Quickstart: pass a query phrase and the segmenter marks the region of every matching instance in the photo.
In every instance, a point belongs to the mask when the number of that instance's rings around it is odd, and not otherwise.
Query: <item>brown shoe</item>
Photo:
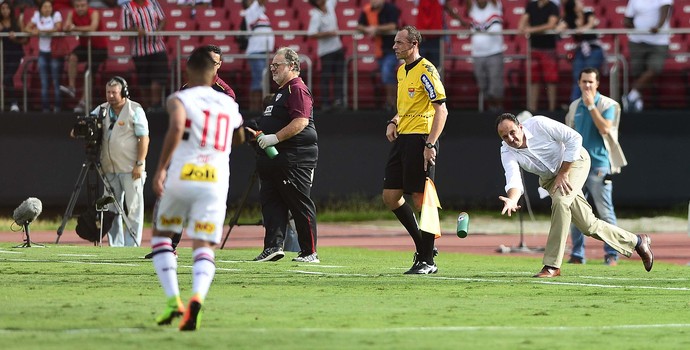
[[[640,243],[635,249],[636,253],[640,256],[644,265],[645,270],[649,272],[653,266],[654,258],[653,253],[651,249],[651,239],[648,235],[644,234],[636,235],[640,239]]]
[[[567,262],[569,264],[584,264],[584,260],[581,258],[573,256],[571,256]]]
[[[532,277],[541,278],[550,278],[558,276],[560,276],[560,268],[558,268],[550,266],[544,266],[541,271],[537,274]]]

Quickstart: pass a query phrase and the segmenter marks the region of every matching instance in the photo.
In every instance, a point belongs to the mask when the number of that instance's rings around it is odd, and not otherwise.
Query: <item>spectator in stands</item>
[[[343,108],[343,75],[345,64],[345,55],[342,42],[337,34],[338,26],[335,8],[338,0],[309,0],[309,3],[315,8],[310,13],[311,17],[308,29],[309,38],[314,38],[318,40],[317,54],[318,54],[321,66],[320,75],[320,97],[322,110],[327,110],[331,108]],[[333,86],[333,91],[331,94],[331,83]]]
[[[267,0],[247,0],[247,7],[244,12],[244,18],[248,26],[248,30],[253,34],[249,36],[246,52],[251,71],[251,77],[250,94],[249,98],[250,104],[249,109],[252,111],[258,111],[261,109],[263,97],[263,85],[268,83],[264,78],[264,74],[267,68],[267,55],[273,52],[275,39],[272,30],[270,20],[266,13],[265,5]]]
[[[599,84],[599,72],[596,68],[586,67],[580,72],[579,85],[582,96],[571,103],[565,119],[565,124],[573,128],[581,135],[583,140],[582,145],[590,155],[591,165],[584,187],[585,198],[591,197],[595,205],[599,218],[612,225],[616,225],[617,221],[612,198],[612,186],[611,174],[619,173],[622,167],[628,165],[618,140],[618,129],[620,121],[620,105],[612,99],[597,92]],[[579,264],[585,263],[585,246],[583,234],[575,225],[571,225],[572,252],[568,263]],[[608,244],[604,244],[605,257],[604,264],[611,266],[617,265],[618,252]]]
[[[51,55],[51,36],[45,35],[61,31],[62,21],[62,17],[59,11],[54,11],[51,0],[42,1],[38,11],[35,12],[31,20],[27,25],[26,32],[39,36],[39,47],[38,64],[41,83],[41,101],[43,113],[50,111],[50,103],[48,93],[49,85],[52,83],[55,98],[53,108],[54,112],[60,111],[62,102],[59,89],[61,74],[64,63],[64,58],[60,57],[56,58]]]
[[[457,9],[451,7],[448,0],[413,0],[417,9],[416,24],[416,28],[421,31],[430,30],[442,30],[446,28],[445,23],[444,12],[446,12],[455,19],[461,20]],[[420,55],[433,63],[438,70],[443,70],[443,65],[440,61],[440,50],[441,40],[443,36],[438,34],[424,34],[424,39],[420,45]]]
[[[28,37],[16,37],[15,32],[22,32],[22,23],[18,21],[15,15],[14,9],[10,3],[6,1],[0,4],[0,32],[10,35],[2,38],[3,52],[3,63],[4,75],[3,84],[5,91],[6,100],[11,101],[10,111],[15,112],[19,112],[17,89],[14,84],[14,77],[18,69],[24,54],[23,45],[28,42]]]
[[[629,0],[625,11],[624,26],[639,31],[647,31],[651,34],[628,34],[629,41],[628,45],[630,56],[630,71],[635,80],[629,93],[622,99],[624,111],[640,112],[643,108],[643,102],[641,90],[649,85],[656,76],[661,73],[668,53],[670,38],[670,34],[658,32],[670,29],[671,7],[674,0]]]
[[[196,12],[196,5],[199,4],[206,4],[210,9],[212,6],[212,1],[210,0],[177,0],[177,4],[181,6],[191,6],[190,15],[191,18],[195,18]]]
[[[23,16],[23,12],[25,8],[32,8],[37,6],[37,2],[33,0],[15,0],[12,2],[12,6],[19,15],[17,15],[21,18]]]
[[[471,39],[471,54],[473,59],[474,73],[479,88],[487,103],[489,110],[496,111],[503,109],[504,83],[503,36],[487,34],[503,31],[503,12],[501,0],[466,0],[465,14],[470,20],[460,20],[461,25],[470,27],[473,32]]]
[[[88,54],[89,40],[91,43],[91,76],[94,76],[101,64],[107,59],[108,53],[108,37],[100,36],[89,37],[85,36],[79,36],[79,44],[68,57],[68,86],[60,86],[61,91],[73,98],[76,97],[76,88],[77,68],[78,62],[86,62],[88,59]],[[87,0],[73,0],[73,9],[68,14],[63,29],[66,32],[86,33],[104,30],[103,22],[100,19],[100,12],[90,7]],[[85,102],[83,96],[77,105],[73,110],[79,114],[85,111]]]
[[[577,31],[573,38],[577,46],[574,51],[572,59],[572,69],[573,83],[570,101],[573,101],[581,97],[581,90],[579,85],[580,73],[585,67],[593,67],[599,69],[602,65],[604,61],[604,53],[597,34],[587,34],[586,32],[596,27],[597,21],[596,17],[591,9],[585,10],[581,0],[565,0],[563,4],[564,10],[564,15],[556,30],[560,31],[568,29]]]
[[[136,70],[138,84],[142,89],[148,87],[150,93],[147,100],[145,93],[140,100],[145,101],[144,105],[148,107],[148,112],[162,112],[163,108],[161,104],[163,89],[170,73],[166,48],[161,36],[151,34],[155,32],[162,30],[165,24],[165,15],[157,0],[132,0],[122,6],[121,17],[124,31],[138,32],[138,36],[130,37],[131,54]]]
[[[550,34],[544,34],[544,32],[556,29],[559,17],[559,8],[555,3],[549,0],[538,0],[528,2],[523,16],[521,17],[518,28],[519,32],[529,37],[531,48],[531,67],[527,67],[531,70],[531,89],[527,107],[531,111],[536,111],[538,107],[539,95],[541,91],[541,82],[545,83],[547,88],[548,110],[553,112],[556,108],[556,84],[558,80],[556,45],[556,35]]]
[[[384,0],[370,0],[370,3],[364,6],[358,21],[357,29],[365,34],[374,40],[374,54],[378,61],[381,73],[381,79],[384,85],[386,94],[385,108],[389,111],[394,111],[396,107],[396,95],[397,83],[396,72],[399,62],[392,48],[394,43],[395,32],[399,25],[400,11],[395,5]]]

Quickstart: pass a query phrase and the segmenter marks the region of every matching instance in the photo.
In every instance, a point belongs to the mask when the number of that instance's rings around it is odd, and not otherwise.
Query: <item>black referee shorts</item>
[[[424,170],[424,158],[423,153],[425,148],[427,136],[426,134],[400,134],[393,144],[385,170],[384,185],[384,189],[402,189],[405,194],[418,193],[424,193],[425,180],[427,176],[433,180],[435,173],[435,167],[429,164],[427,173]]]

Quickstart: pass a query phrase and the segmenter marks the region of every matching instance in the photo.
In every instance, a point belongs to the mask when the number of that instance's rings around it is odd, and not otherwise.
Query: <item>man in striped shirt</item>
[[[122,6],[121,18],[123,31],[138,32],[138,36],[130,36],[130,48],[137,75],[137,82],[142,88],[149,87],[150,91],[148,98],[144,96],[140,99],[151,111],[162,110],[161,103],[162,90],[168,79],[169,72],[168,59],[164,42],[160,36],[150,34],[163,29],[165,24],[165,15],[157,0],[132,0]]]

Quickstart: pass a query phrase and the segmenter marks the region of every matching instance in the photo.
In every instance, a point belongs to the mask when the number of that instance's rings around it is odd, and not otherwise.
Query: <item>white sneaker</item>
[[[76,94],[76,89],[68,86],[60,85],[59,87],[60,91],[64,93],[72,98],[75,98]]]
[[[73,111],[76,113],[84,113],[85,111],[85,107],[83,103],[79,103],[74,109]]]
[[[297,257],[292,259],[292,261],[298,262],[309,263],[320,263],[320,261],[316,252],[313,253],[308,255],[305,255],[301,254]]]
[[[10,108],[10,111],[13,112],[20,112],[20,109],[18,105],[16,104],[18,103],[13,103]]]

